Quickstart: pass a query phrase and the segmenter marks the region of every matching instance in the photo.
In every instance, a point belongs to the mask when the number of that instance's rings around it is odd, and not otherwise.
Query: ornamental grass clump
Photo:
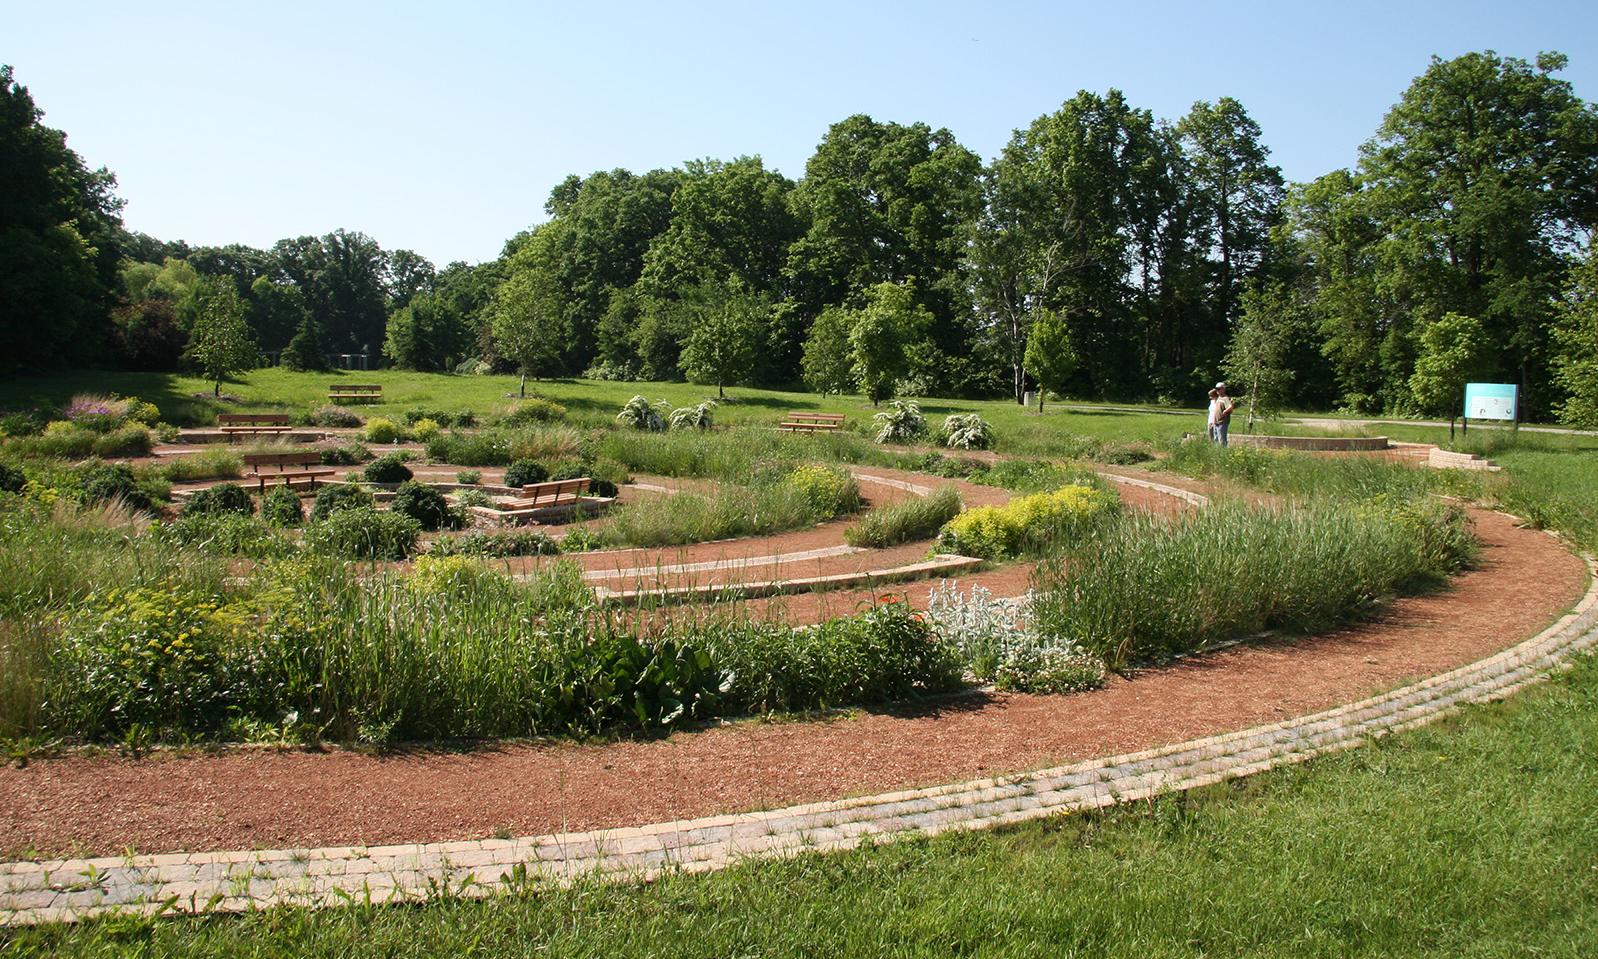
[[[306,528],[305,543],[312,551],[326,556],[359,560],[404,560],[414,550],[422,525],[410,516],[390,511],[378,511],[368,506],[339,510]]]
[[[1384,597],[1433,585],[1470,561],[1474,546],[1464,509],[1437,500],[1404,498],[1364,503],[1320,498],[1268,508],[1223,500],[1174,521],[1138,513],[1096,528],[1040,567],[1034,615],[1042,635],[1068,638],[1115,667],[1162,660],[1272,628],[1311,634],[1369,612]]]
[[[176,546],[224,556],[239,556],[255,559],[279,558],[294,552],[294,542],[259,519],[235,512],[209,513],[186,514],[160,528],[159,536],[163,541]]]
[[[953,486],[942,486],[926,497],[912,496],[897,503],[871,510],[864,515],[859,523],[845,530],[845,540],[850,546],[880,548],[932,537],[947,523],[961,512],[962,503],[958,493]]]
[[[986,506],[966,510],[945,524],[939,533],[937,549],[941,552],[998,560],[1039,553],[1078,541],[1095,528],[1117,517],[1120,512],[1120,500],[1110,491],[1081,485],[1067,485],[1051,492],[1020,497],[1003,506]]]
[[[260,518],[267,524],[278,527],[299,527],[305,520],[304,510],[299,495],[292,489],[285,485],[271,487],[263,496],[260,505]]]
[[[168,481],[179,482],[218,478],[238,478],[243,470],[243,461],[238,452],[226,449],[208,449],[175,457],[161,464],[159,471]]]
[[[540,397],[528,397],[520,402],[515,408],[500,418],[500,424],[507,427],[518,427],[562,421],[567,417],[568,411],[566,407],[554,401]]]

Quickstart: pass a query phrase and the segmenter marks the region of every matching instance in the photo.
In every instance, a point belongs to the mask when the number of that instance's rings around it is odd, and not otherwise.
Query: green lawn
[[[364,413],[394,417],[413,407],[470,408],[484,415],[515,404],[519,381],[513,376],[462,376],[389,370],[357,373],[303,374],[272,368],[253,371],[224,386],[224,393],[240,398],[241,403],[218,404],[210,399],[211,383],[177,374],[83,371],[0,381],[0,409],[63,405],[75,393],[89,391],[136,395],[161,407],[164,418],[181,426],[212,422],[217,411],[307,410],[327,404],[327,386],[333,383],[374,383],[383,385],[384,402],[359,406]],[[1076,411],[1050,403],[1042,416],[1004,400],[978,401],[927,399],[918,401],[934,427],[951,413],[977,412],[994,424],[1003,439],[1025,447],[1056,432],[1123,441],[1156,441],[1179,437],[1183,431],[1203,432],[1202,414],[1182,417],[1152,409],[1148,413],[1113,410]],[[528,391],[561,402],[578,424],[597,425],[611,422],[624,403],[634,394],[684,407],[715,396],[715,388],[685,383],[621,383],[565,379],[528,382]],[[788,412],[798,410],[844,412],[852,425],[864,429],[876,410],[860,396],[833,396],[733,387],[716,415],[719,423],[775,424]]]
[[[716,875],[675,877],[646,887],[592,887],[476,902],[447,899],[420,906],[274,912],[199,920],[126,920],[16,932],[0,950],[18,956],[700,956],[992,955],[1053,957],[1276,956],[1591,956],[1598,927],[1598,663],[1588,659],[1572,674],[1505,704],[1472,708],[1456,721],[1235,784],[1099,814],[1074,816],[1005,831],[910,841],[853,853],[751,864]]]

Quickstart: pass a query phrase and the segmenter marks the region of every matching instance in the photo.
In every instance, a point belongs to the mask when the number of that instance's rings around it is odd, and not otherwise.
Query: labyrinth
[[[471,896],[592,879],[633,880],[909,836],[994,827],[1179,792],[1351,747],[1505,695],[1558,671],[1596,639],[1590,561],[1563,541],[1508,514],[1433,494],[1446,475],[1412,455],[1244,450],[1225,457],[1180,444],[1139,465],[871,443],[854,434],[783,436],[751,425],[687,433],[481,426],[392,430],[375,416],[360,426],[301,427],[243,440],[200,427],[126,460],[127,492],[109,504],[81,494],[84,477],[25,463],[26,484],[8,499],[9,609],[36,617],[32,685],[13,688],[6,706],[16,762],[0,773],[0,923],[20,925],[95,917],[421,900],[447,890]],[[153,476],[166,478],[171,506],[129,507]],[[304,471],[303,482],[255,482],[251,461]]]

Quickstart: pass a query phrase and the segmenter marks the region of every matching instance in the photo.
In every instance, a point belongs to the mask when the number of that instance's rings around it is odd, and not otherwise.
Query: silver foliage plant
[[[670,428],[674,430],[690,429],[709,430],[713,424],[712,412],[717,405],[714,400],[707,400],[693,406],[674,409],[669,416]]]
[[[993,682],[1000,689],[1044,693],[1064,693],[1101,687],[1108,673],[1103,662],[1067,638],[1049,638],[1039,633],[1029,618],[1034,594],[1012,599],[997,599],[985,587],[973,586],[968,593],[962,592],[956,581],[945,581],[932,590],[926,614],[935,637],[949,646],[976,679]]]
[[[975,413],[950,415],[945,419],[941,432],[945,448],[965,450],[987,450],[992,444],[992,433],[990,424]]]
[[[873,418],[878,428],[876,443],[907,442],[926,434],[926,422],[917,403],[910,401],[892,400],[889,409],[875,414]]]
[[[618,422],[636,429],[647,431],[663,431],[667,427],[665,413],[672,408],[667,400],[661,400],[652,405],[641,395],[635,395],[624,406],[617,418]]]

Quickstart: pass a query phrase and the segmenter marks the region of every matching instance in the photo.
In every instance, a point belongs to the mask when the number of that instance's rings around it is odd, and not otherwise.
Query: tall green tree
[[[549,275],[536,270],[525,270],[512,274],[497,290],[491,311],[491,329],[497,353],[513,364],[520,374],[520,395],[525,396],[526,377],[556,376],[564,372],[566,347],[571,335],[561,291]]]
[[[1555,383],[1565,397],[1557,409],[1561,422],[1574,427],[1598,429],[1598,250],[1590,248],[1586,257],[1572,269],[1570,281],[1560,304],[1554,363]]]
[[[11,66],[0,65],[0,342],[7,344],[0,356],[0,370],[92,361],[103,347],[111,328],[107,315],[120,284],[121,201],[114,197],[115,177],[104,168],[92,170],[67,146],[65,133],[42,125],[43,114],[26,88],[15,81]]]
[[[1447,415],[1451,421],[1463,409],[1465,385],[1489,368],[1490,341],[1482,324],[1476,318],[1450,313],[1422,325],[1417,338],[1418,348],[1414,370],[1410,378],[1410,391],[1420,412],[1433,415]]]
[[[258,350],[246,318],[246,309],[231,278],[224,277],[204,281],[199,296],[198,311],[185,356],[199,370],[214,381],[214,395],[220,396],[221,381],[236,372],[252,368],[258,357]]]
[[[687,292],[681,306],[687,315],[688,334],[680,358],[680,366],[691,381],[716,385],[719,398],[725,398],[725,385],[746,380],[753,371],[768,327],[772,305],[769,295],[749,290],[736,280],[725,284],[706,284]]]
[[[802,366],[804,382],[813,390],[822,394],[843,394],[852,391],[855,385],[854,360],[851,333],[857,318],[857,312],[841,307],[828,307],[813,323],[805,343]]]
[[[1026,369],[1038,383],[1038,411],[1043,412],[1047,391],[1063,392],[1071,381],[1080,362],[1069,320],[1060,312],[1045,312],[1036,319],[1028,344],[1025,359]]]
[[[791,247],[786,267],[793,296],[806,316],[817,316],[826,306],[860,303],[865,292],[881,283],[914,282],[917,302],[932,318],[928,338],[946,356],[966,353],[970,337],[969,294],[963,270],[970,225],[981,211],[981,160],[945,129],[933,129],[921,123],[900,126],[857,114],[831,126],[806,166],[806,176],[794,191],[794,204],[807,229]]]
[[[1556,73],[1567,65],[1565,56],[1546,52],[1533,63],[1487,51],[1444,60],[1436,58],[1405,92],[1361,152],[1360,178],[1369,208],[1381,231],[1376,258],[1376,284],[1395,300],[1411,328],[1449,312],[1479,318],[1492,344],[1493,374],[1523,384],[1523,403],[1531,413],[1548,410],[1555,397],[1549,386],[1548,367],[1552,311],[1570,260],[1598,222],[1598,115]]]
[[[1291,288],[1284,284],[1255,284],[1244,290],[1240,311],[1222,367],[1226,380],[1235,387],[1234,397],[1248,403],[1248,428],[1252,429],[1256,417],[1270,415],[1288,404],[1295,375],[1293,345],[1296,337],[1305,332],[1293,322],[1296,309]]]
[[[1268,161],[1270,152],[1263,142],[1260,128],[1238,101],[1225,96],[1216,102],[1198,101],[1176,127],[1186,152],[1200,217],[1199,237],[1215,258],[1214,307],[1224,329],[1236,318],[1235,309],[1242,284],[1257,273],[1269,249],[1270,231],[1278,220],[1285,189],[1280,169]]]
[[[895,395],[899,382],[909,370],[909,346],[925,338],[934,321],[932,314],[917,302],[912,284],[883,282],[875,285],[867,291],[865,305],[858,313],[849,335],[855,377],[867,397],[875,405]]]
[[[270,350],[282,349],[304,325],[310,315],[302,292],[291,284],[277,283],[265,276],[257,276],[251,284],[247,313],[253,335],[262,348]]]

